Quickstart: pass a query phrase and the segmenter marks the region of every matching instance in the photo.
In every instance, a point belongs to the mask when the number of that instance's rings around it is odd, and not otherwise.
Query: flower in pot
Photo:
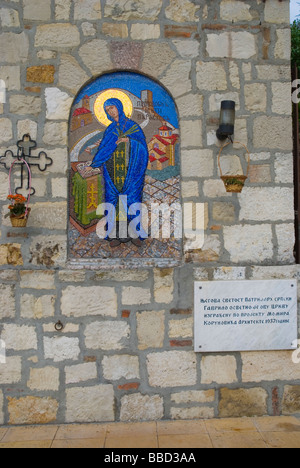
[[[5,217],[10,217],[11,222],[13,227],[25,227],[27,224],[27,220],[30,210],[26,205],[28,203],[27,198],[21,195],[10,195],[6,198],[12,203],[8,206],[9,212]]]

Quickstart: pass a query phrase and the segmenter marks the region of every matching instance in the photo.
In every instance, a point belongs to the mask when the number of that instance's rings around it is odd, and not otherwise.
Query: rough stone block
[[[298,385],[288,385],[284,387],[284,391],[282,403],[282,412],[285,416],[286,415],[296,414],[300,412],[300,386]]]
[[[32,205],[32,210],[30,216],[28,220],[28,227],[35,228],[43,228],[52,230],[56,229],[59,230],[63,230],[66,228],[67,218],[67,209],[66,202],[41,202]]]
[[[146,281],[149,277],[149,271],[145,270],[140,270],[140,269],[136,271],[134,270],[106,271],[102,271],[96,272],[92,279],[100,282],[104,281],[117,282],[123,282],[126,277],[126,281],[135,282],[142,282]]]
[[[49,145],[54,146],[65,146],[67,143],[67,133],[68,127],[67,122],[56,122],[50,121],[45,123],[44,131],[43,142]]]
[[[90,380],[97,379],[97,364],[94,362],[87,362],[87,363],[70,366],[65,366],[65,372],[66,384],[73,384],[82,382]]]
[[[257,352],[247,352],[241,354],[243,366],[242,369],[242,378],[243,382],[254,382],[269,381],[284,380],[291,381],[300,379],[300,370],[299,366],[294,364],[292,358],[292,351],[270,351],[268,352],[261,352],[258,360],[258,356]]]
[[[128,28],[126,23],[103,23],[102,28],[102,33],[107,36],[113,37],[126,38],[128,37]]]
[[[171,397],[171,401],[176,404],[181,404],[202,403],[210,403],[214,402],[215,398],[215,390],[211,389],[212,390],[207,390],[199,391],[195,390],[185,391],[177,393],[172,394]]]
[[[157,303],[162,303],[167,304],[171,303],[173,299],[174,287],[174,271],[170,269],[154,269],[154,298]]]
[[[219,416],[224,418],[231,417],[246,417],[263,416],[267,414],[267,403],[268,395],[265,389],[261,388],[241,389],[231,389],[223,388],[220,393]]]
[[[230,23],[244,21],[252,21],[253,17],[251,10],[252,10],[251,6],[242,1],[230,0],[222,0],[220,7],[220,15],[221,19],[225,21],[229,21]]]
[[[96,21],[100,19],[101,19],[101,5],[100,0],[74,0],[74,20],[82,20],[84,19]]]
[[[207,52],[210,57],[223,58],[246,59],[250,59],[256,55],[256,40],[255,35],[247,32],[226,32],[219,34],[208,34],[207,39]]]
[[[15,314],[15,292],[14,287],[10,285],[0,284],[0,301],[1,305],[0,312],[0,320],[7,318],[14,318]]]
[[[191,62],[189,61],[175,60],[171,66],[167,71],[161,81],[169,90],[175,98],[183,95],[192,91],[192,83],[190,78],[191,68]]]
[[[47,150],[47,155],[52,158],[53,162],[52,166],[48,167],[46,173],[47,174],[64,175],[62,176],[66,177],[68,165],[68,152],[66,148],[54,148],[56,149],[51,149]]]
[[[14,425],[19,425],[26,424],[24,425],[37,424],[47,424],[56,421],[59,403],[54,398],[41,398],[28,396],[30,397],[18,398],[12,398],[8,397],[9,424]]]
[[[125,305],[142,305],[149,304],[151,301],[151,293],[149,289],[142,288],[130,286],[131,287],[123,287],[122,290],[122,304]]]
[[[15,384],[21,381],[22,375],[22,360],[21,356],[6,356],[6,364],[0,364],[0,384],[3,385],[11,384]]]
[[[143,40],[158,39],[160,36],[160,26],[157,24],[143,24],[137,23],[132,25],[131,30],[131,38],[134,40]]]
[[[45,295],[38,297],[33,296],[35,295],[25,294],[21,298],[20,309],[21,307],[21,317],[31,319],[41,319],[47,317],[53,317],[55,312],[55,296]]]
[[[84,64],[90,69],[92,74],[96,75],[102,73],[107,70],[112,68],[112,64],[108,45],[106,40],[95,39],[83,45],[79,50],[79,54]]]
[[[234,263],[241,263],[249,262],[258,264],[266,260],[271,260],[273,256],[273,238],[271,225],[263,224],[264,225],[226,226],[224,228],[224,237],[225,249],[230,253],[230,260]]]
[[[47,108],[46,118],[49,120],[68,120],[70,111],[72,104],[73,100],[68,94],[61,91],[57,88],[46,88],[45,93],[46,102]]]
[[[16,28],[20,27],[19,14],[16,10],[2,7],[0,11],[0,16],[1,26],[4,28]]]
[[[290,23],[290,19],[289,2],[283,1],[273,0],[269,0],[269,1],[265,3],[264,13],[265,17],[265,21],[270,23],[281,24],[285,23],[289,24]]]
[[[21,140],[25,134],[30,134],[32,139],[36,140],[37,136],[37,123],[32,120],[28,119],[23,119],[25,120],[19,120],[17,124],[18,135],[17,133],[18,140]]]
[[[257,188],[245,187],[240,197],[240,203],[241,207],[240,216],[240,220],[267,221],[265,220],[280,221],[292,220],[294,217],[294,189],[282,187],[270,188],[260,187],[258,191]]]
[[[193,331],[194,319],[192,318],[187,318],[189,319],[177,320],[170,320],[169,323],[169,338],[188,338],[193,336]]]
[[[0,69],[0,79],[5,81],[5,85],[6,91],[19,91],[21,88],[21,68],[18,66],[7,65],[9,66],[1,66]]]
[[[277,29],[276,34],[277,36],[277,40],[275,46],[275,59],[277,59],[289,61],[291,56],[291,29],[290,27],[287,29]]]
[[[68,48],[75,47],[80,45],[80,34],[78,28],[74,25],[69,24],[65,23],[60,23],[56,24],[49,24],[38,26],[37,29],[35,39],[35,47],[42,47],[54,49],[62,49]]]
[[[0,121],[0,144],[3,144],[9,141],[13,138],[12,128],[12,124],[10,120],[6,118],[1,118]]]
[[[199,41],[193,40],[188,41],[184,40],[174,40],[173,43],[176,47],[180,56],[185,59],[192,59],[199,56]]]
[[[292,153],[286,154],[281,153],[277,153],[276,152],[274,165],[275,169],[275,182],[278,184],[293,184],[294,171],[293,160],[293,155]]]
[[[235,209],[234,205],[230,203],[220,202],[215,202],[217,203],[213,203],[213,219],[219,222],[233,223],[235,220]]]
[[[172,1],[169,6],[165,10],[165,14],[167,19],[180,23],[189,22],[193,22],[198,21],[197,13],[199,12],[200,6],[194,3],[189,0],[181,0],[180,2],[176,1]]]
[[[81,67],[78,63],[76,59],[70,55],[62,54],[59,68],[58,81],[58,85],[71,91],[75,94],[81,87],[83,83],[88,81],[89,77],[85,71]]]
[[[50,267],[65,266],[67,254],[66,237],[54,235],[50,237],[40,236],[32,237],[32,242],[30,248],[30,256],[31,254],[30,263],[33,265]]]
[[[46,83],[50,84],[54,83],[55,66],[51,65],[43,65],[41,66],[35,66],[27,68],[27,74],[26,79],[28,82],[41,83]]]
[[[267,89],[265,85],[260,83],[255,83],[251,84],[246,84],[244,89],[245,93],[245,104],[246,110],[253,112],[266,112],[267,104]]]
[[[23,264],[23,260],[21,250],[21,245],[19,244],[1,244],[0,247],[0,265],[7,265],[22,266]]]
[[[163,419],[164,411],[163,399],[158,395],[151,396],[145,395],[137,393],[139,394],[128,395],[124,396],[121,400],[121,412],[120,417],[121,421],[126,421],[130,422],[135,421],[143,421],[147,420],[152,421]]]
[[[272,103],[272,111],[274,114],[289,115],[289,117],[292,113],[292,102],[290,98],[291,90],[290,83],[285,83],[274,82],[272,85],[272,92],[273,96]]]
[[[179,114],[181,118],[186,117],[196,116],[198,117],[203,114],[203,96],[202,96],[198,94],[189,94],[185,96],[177,99],[177,104],[179,112]]]
[[[19,62],[25,62],[28,60],[29,46],[29,42],[28,35],[24,32],[16,34],[11,32],[6,32],[0,35],[1,49],[1,61],[14,65]]]
[[[271,183],[272,179],[271,173],[271,169],[270,165],[265,164],[267,165],[251,165],[250,168],[249,173],[249,177],[250,183]]]
[[[182,135],[182,139],[181,144],[182,148],[195,147],[201,147],[203,146],[202,141],[202,121],[200,120],[190,120],[188,121],[182,121],[181,126]]]
[[[54,276],[54,272],[49,270],[47,271],[24,270],[20,272],[20,288],[40,289],[38,290],[45,289],[55,289]]]
[[[211,383],[226,384],[233,383],[237,382],[237,363],[235,357],[231,356],[203,356],[201,363],[201,383],[204,384],[213,384]]]
[[[149,42],[145,44],[144,49],[143,61],[142,66],[142,70],[144,73],[151,74],[156,77],[160,76],[167,68],[172,62],[176,56],[175,52],[171,49],[170,45],[166,43]]]
[[[26,325],[5,324],[1,333],[1,337],[5,342],[7,350],[11,350],[18,351],[26,350],[37,349],[37,336],[35,327],[26,326]]]
[[[123,41],[114,41],[116,42],[111,42],[110,47],[111,51],[112,61],[115,67],[122,69],[126,69],[139,70],[142,57],[143,53],[143,45],[141,42]]]
[[[102,362],[103,372],[104,378],[109,381],[113,380],[128,379],[126,380],[138,379],[140,378],[139,367],[139,359],[137,356],[123,355],[116,355],[114,356],[105,356]]]
[[[100,385],[92,387],[77,387],[66,390],[66,423],[81,422],[102,422],[113,421],[115,420],[114,411],[114,391],[112,385]]]
[[[278,245],[278,263],[285,264],[293,264],[295,261],[294,253],[295,239],[295,225],[292,223],[288,224],[281,224],[276,226],[276,234]]]
[[[31,114],[37,117],[41,111],[41,107],[42,105],[40,97],[35,97],[27,95],[22,95],[18,94],[10,96],[10,112],[14,114],[23,115]]]
[[[30,376],[27,385],[31,390],[44,391],[59,391],[59,369],[54,367],[46,366],[43,368],[30,368]]]
[[[213,152],[207,149],[201,149],[199,150],[186,150],[182,153],[183,157],[182,162],[182,173],[183,177],[195,177],[196,173],[198,177],[205,178],[213,176],[214,165]]]
[[[116,317],[117,315],[117,296],[114,288],[98,286],[89,287],[69,286],[62,293],[61,306],[62,314],[69,317],[79,317],[89,315],[94,315]]]
[[[51,18],[51,0],[24,0],[23,5],[23,10],[24,20],[28,21],[49,21]]]
[[[70,11],[72,0],[55,0],[55,19],[58,20],[68,20],[70,16]]]
[[[162,0],[152,0],[151,3],[146,0],[139,0],[138,3],[133,0],[107,0],[105,6],[104,12],[104,16],[114,20],[121,21],[128,21],[132,20],[141,19],[147,21],[154,21],[158,19],[158,16],[162,7]]]
[[[128,345],[128,339],[130,335],[130,329],[129,325],[125,322],[117,321],[107,321],[103,322],[94,322],[86,327],[85,332],[85,344],[88,349],[116,350],[120,350],[124,348]]]
[[[197,77],[197,85],[200,90],[215,91],[228,89],[226,72],[224,66],[223,62],[198,62],[196,66]]]
[[[72,338],[64,336],[60,336],[56,337],[44,337],[44,353],[45,359],[51,359],[55,362],[62,362],[68,360],[77,360],[80,353],[79,342],[79,338]]]
[[[164,311],[147,311],[145,312],[137,313],[137,326],[138,348],[142,350],[150,348],[159,348],[163,347],[164,339],[164,334],[165,328],[164,321],[165,315]]]
[[[160,387],[164,388],[169,387],[176,387],[194,385],[196,384],[197,375],[196,366],[196,356],[193,352],[183,351],[168,351],[160,353],[152,353],[148,355],[147,360],[148,377],[150,386],[155,387]]]

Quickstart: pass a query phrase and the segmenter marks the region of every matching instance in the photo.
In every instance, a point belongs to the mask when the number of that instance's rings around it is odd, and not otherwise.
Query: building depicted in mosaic
[[[71,126],[71,131],[77,130],[79,128],[87,126],[93,122],[92,112],[91,112],[89,107],[90,107],[89,97],[85,96],[82,101],[82,107],[78,108],[73,112]]]
[[[175,157],[175,147],[178,142],[179,136],[178,134],[173,134],[173,129],[165,124],[159,128],[159,133],[153,137],[148,145],[149,153],[149,161],[148,170],[157,170],[161,171],[169,166],[176,166]]]

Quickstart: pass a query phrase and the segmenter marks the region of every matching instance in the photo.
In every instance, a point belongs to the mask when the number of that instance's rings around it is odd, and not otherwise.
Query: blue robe
[[[145,136],[141,128],[136,123],[125,116],[122,102],[117,99],[109,99],[104,104],[104,108],[108,118],[112,123],[107,127],[100,145],[91,165],[92,167],[97,168],[103,166],[103,173],[105,184],[105,202],[110,204],[117,208],[120,195],[127,196],[127,207],[124,207],[128,214],[128,208],[133,204],[138,203],[142,203],[143,189],[145,181],[145,174],[147,169],[149,154]],[[126,178],[121,193],[116,187],[110,176],[105,164],[113,155],[118,148],[117,143],[118,139],[124,137],[128,137],[130,142],[129,161]],[[105,109],[109,106],[114,106],[118,109],[119,115],[119,122],[114,121],[108,114]],[[135,217],[128,216],[129,221]]]

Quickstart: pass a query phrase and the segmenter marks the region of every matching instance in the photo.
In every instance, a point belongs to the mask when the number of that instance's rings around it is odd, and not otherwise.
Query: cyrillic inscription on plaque
[[[231,281],[195,282],[195,352],[203,352],[251,351],[297,349],[297,280],[275,280],[273,281]]]

